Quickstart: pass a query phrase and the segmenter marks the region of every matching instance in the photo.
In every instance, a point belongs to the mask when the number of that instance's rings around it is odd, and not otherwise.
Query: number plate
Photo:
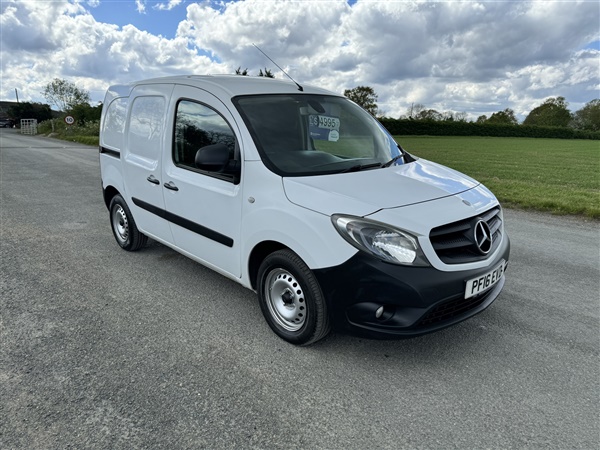
[[[466,299],[474,296],[489,289],[497,283],[503,276],[507,263],[503,260],[500,265],[499,265],[489,272],[482,275],[476,278],[471,279],[466,282],[465,294],[464,298]]]

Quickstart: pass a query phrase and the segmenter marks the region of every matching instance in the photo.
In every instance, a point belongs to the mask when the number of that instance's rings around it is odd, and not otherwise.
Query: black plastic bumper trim
[[[505,280],[504,276],[492,288],[465,302],[464,295],[467,280],[483,275],[504,260],[508,264],[510,251],[510,241],[505,233],[498,254],[485,268],[451,272],[444,272],[431,267],[412,267],[389,264],[360,252],[340,266],[314,270],[327,302],[334,329],[352,334],[381,339],[414,337],[442,329],[472,317],[487,308],[497,297],[503,288]],[[378,319],[375,313],[383,305],[383,313]],[[437,317],[441,310],[443,315]]]

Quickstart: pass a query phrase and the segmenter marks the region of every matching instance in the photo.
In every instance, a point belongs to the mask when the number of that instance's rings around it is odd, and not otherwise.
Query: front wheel
[[[272,330],[283,339],[295,345],[309,345],[325,337],[330,332],[330,326],[326,303],[317,280],[313,273],[297,255],[289,250],[280,250],[269,255],[261,264],[258,274],[258,296],[262,313]]]
[[[138,230],[132,215],[124,199],[119,195],[115,195],[112,199],[109,206],[111,226],[114,236],[117,242],[124,250],[131,251],[136,251],[146,244],[148,238]]]

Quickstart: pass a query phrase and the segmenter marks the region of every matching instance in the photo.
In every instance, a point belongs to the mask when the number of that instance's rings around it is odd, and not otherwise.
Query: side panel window
[[[173,155],[173,161],[178,166],[196,170],[195,157],[198,150],[206,146],[219,143],[225,144],[229,150],[231,161],[236,160],[236,140],[233,132],[229,125],[221,115],[211,108],[202,104],[186,100],[182,100],[178,103],[176,116]]]
[[[159,157],[163,133],[163,126],[165,118],[165,109],[166,103],[164,97],[154,96],[136,97],[131,110],[129,129],[129,148],[131,153],[149,161],[157,161]]]
[[[110,147],[121,150],[123,146],[123,140],[125,125],[128,102],[128,98],[117,98],[111,102],[104,118],[103,127],[103,144]]]

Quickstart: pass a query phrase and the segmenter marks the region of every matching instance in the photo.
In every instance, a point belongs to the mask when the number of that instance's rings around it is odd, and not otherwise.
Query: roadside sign
[[[64,120],[67,125],[73,125],[75,121],[74,117],[69,115],[65,117]]]

